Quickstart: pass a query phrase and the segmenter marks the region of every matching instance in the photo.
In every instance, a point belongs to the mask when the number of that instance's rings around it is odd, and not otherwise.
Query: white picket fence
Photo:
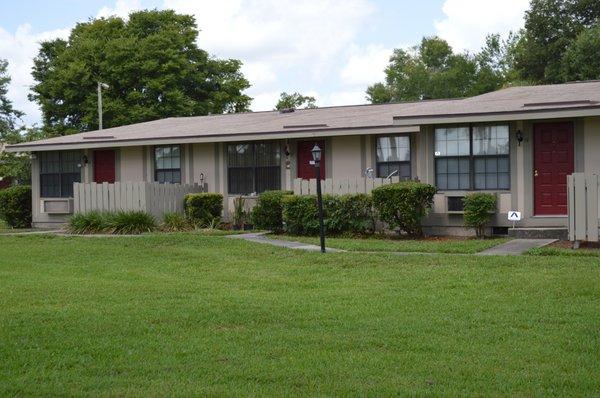
[[[322,191],[323,194],[337,194],[370,193],[373,189],[383,185],[400,181],[400,177],[384,178],[351,177],[344,179],[326,179],[321,181]],[[316,194],[316,179],[309,180],[297,178],[293,182],[293,190],[295,195],[312,195]]]
[[[116,182],[114,183],[74,183],[74,213],[85,213],[93,210],[104,211],[110,211],[127,210],[148,212],[158,219],[161,219],[164,213],[171,212],[183,213],[184,209],[184,198],[186,194],[199,192],[203,191],[199,184],[164,184],[145,182]]]

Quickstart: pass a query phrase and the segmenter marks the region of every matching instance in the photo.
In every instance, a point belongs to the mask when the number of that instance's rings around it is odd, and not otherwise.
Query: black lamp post
[[[321,188],[320,167],[321,157],[322,151],[320,147],[316,143],[311,151],[313,159],[315,170],[317,193],[318,211],[320,230],[320,242],[321,252],[325,254],[325,236],[324,229],[323,212],[322,195]]]

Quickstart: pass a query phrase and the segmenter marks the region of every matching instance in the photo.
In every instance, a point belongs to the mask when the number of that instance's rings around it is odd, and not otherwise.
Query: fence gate
[[[598,218],[599,198],[599,176],[594,174],[574,173],[567,177],[568,201],[568,226],[569,240],[575,242],[585,241],[598,242],[599,238],[598,228],[599,226]]]

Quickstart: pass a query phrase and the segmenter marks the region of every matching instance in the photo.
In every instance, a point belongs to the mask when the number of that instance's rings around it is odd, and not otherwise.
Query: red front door
[[[569,122],[557,122],[553,123],[539,123],[534,125],[534,211],[536,215],[567,215],[567,175],[574,172],[574,147],[573,124]]]
[[[325,179],[325,143],[322,139],[317,141],[300,141],[297,145],[297,177],[304,179],[315,179],[315,167],[310,162],[313,160],[311,151],[316,143],[322,150],[321,160],[320,175],[321,180]]]
[[[94,153],[94,161],[93,165],[94,171],[94,182],[99,183],[107,182],[108,183],[115,183],[115,154],[114,150],[95,150]]]

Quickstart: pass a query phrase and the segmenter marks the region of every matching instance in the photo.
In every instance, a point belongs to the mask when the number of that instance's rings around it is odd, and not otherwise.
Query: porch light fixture
[[[83,155],[82,154],[81,161],[78,165],[79,168],[81,168],[88,164],[88,160],[89,162],[87,155]]]
[[[519,128],[516,133],[516,137],[518,144],[518,146],[521,146],[521,144],[524,138],[523,135],[522,131]]]
[[[316,143],[311,151],[313,159],[313,163],[315,168],[315,172],[317,192],[317,196],[318,212],[320,231],[320,245],[321,253],[325,253],[325,237],[323,215],[322,190],[321,192],[320,164],[322,156],[322,150]]]

